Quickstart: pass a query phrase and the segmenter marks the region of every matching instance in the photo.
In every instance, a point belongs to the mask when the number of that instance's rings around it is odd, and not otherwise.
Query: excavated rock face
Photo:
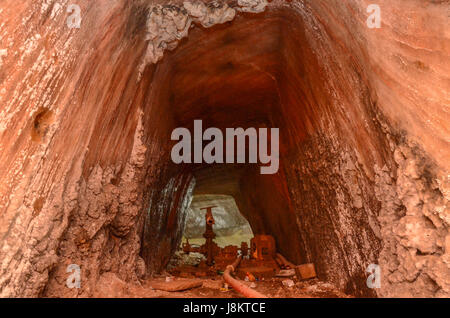
[[[93,296],[98,282],[121,281],[136,284],[148,275],[165,267],[180,241],[187,211],[193,195],[230,195],[256,234],[273,234],[280,252],[295,263],[314,262],[320,279],[334,283],[344,291],[359,296],[450,296],[449,171],[448,95],[450,79],[448,17],[450,6],[446,1],[378,0],[382,13],[381,29],[368,29],[366,22],[368,1],[315,0],[279,1],[179,2],[132,0],[79,0],[82,20],[80,29],[70,29],[66,24],[68,0],[4,0],[0,5],[0,119],[0,296]],[[256,165],[175,165],[170,158],[172,129],[180,126],[192,129],[194,119],[202,119],[204,127],[280,127],[280,169],[276,175],[261,175]],[[381,289],[368,289],[366,268],[371,264],[381,265]],[[67,266],[74,263],[81,267],[81,289],[67,288]]]

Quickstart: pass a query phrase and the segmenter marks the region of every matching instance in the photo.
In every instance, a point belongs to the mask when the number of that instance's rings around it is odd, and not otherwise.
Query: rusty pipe
[[[213,215],[206,217],[206,222],[208,225],[212,225],[215,224],[215,221],[213,217],[211,216]]]
[[[267,296],[252,289],[243,284],[231,276],[231,273],[233,273],[239,264],[241,260],[242,256],[240,254],[233,264],[227,266],[225,270],[223,275],[225,282],[229,284],[231,286],[239,293],[248,298],[268,298]]]

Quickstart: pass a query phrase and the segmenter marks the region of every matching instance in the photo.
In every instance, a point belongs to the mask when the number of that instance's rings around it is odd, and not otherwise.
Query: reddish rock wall
[[[449,296],[450,276],[448,145],[449,38],[446,2],[414,0],[403,1],[379,0],[383,21],[381,30],[366,28],[368,0],[273,1],[263,13],[242,13],[263,11],[266,2],[206,6],[157,8],[157,17],[148,15],[153,1],[79,0],[83,17],[81,29],[67,29],[66,1],[30,1],[4,0],[0,6],[0,61],[0,296],[92,296],[98,279],[112,274],[131,284],[165,265],[179,239],[195,176],[205,167],[183,167],[170,164],[170,133],[174,127],[192,125],[193,119],[203,119],[206,126],[224,127],[278,126],[281,130],[281,163],[279,175],[264,178],[254,173],[254,167],[232,167],[223,186],[215,177],[215,169],[204,170],[202,193],[231,194],[255,231],[274,234],[283,254],[294,261],[315,261],[320,278],[331,281],[348,292],[363,296]],[[382,289],[374,291],[365,287],[365,269],[372,262],[382,266]],[[82,288],[74,291],[65,287],[66,266],[73,263],[82,265]]]

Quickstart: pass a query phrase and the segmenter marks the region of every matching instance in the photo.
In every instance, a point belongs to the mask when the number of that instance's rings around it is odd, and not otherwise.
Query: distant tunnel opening
[[[210,194],[198,195],[194,194],[192,201],[186,213],[186,219],[183,234],[182,243],[187,243],[199,246],[203,244],[205,240],[204,236],[205,228],[205,208],[212,207],[212,211],[215,223],[213,227],[216,235],[215,241],[219,247],[223,248],[229,245],[241,246],[241,242],[245,242],[249,245],[253,234],[252,230],[248,222],[239,210],[233,197],[228,195]]]

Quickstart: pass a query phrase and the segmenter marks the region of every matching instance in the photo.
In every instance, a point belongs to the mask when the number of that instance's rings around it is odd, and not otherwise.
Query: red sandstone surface
[[[367,9],[372,0],[324,0],[262,1],[221,1],[213,5],[172,1],[170,7],[161,7],[168,1],[134,0],[77,0],[83,18],[79,29],[67,28],[67,0],[2,0],[0,6],[0,297],[156,297],[161,295],[149,288],[152,276],[164,270],[180,243],[189,204],[194,195],[230,195],[255,234],[272,234],[280,252],[294,263],[314,263],[321,284],[327,284],[322,296],[417,297],[450,297],[450,181],[449,177],[450,139],[450,54],[449,1],[420,0],[376,0],[382,11],[381,29],[367,28]],[[175,165],[170,158],[172,130],[177,127],[192,128],[194,119],[202,119],[205,127],[280,127],[280,169],[276,175],[260,175],[258,165]],[[303,282],[296,285],[294,293],[286,292],[277,280],[263,291],[274,297],[321,296],[320,292],[305,293]],[[368,289],[366,267],[373,263],[381,265],[383,282],[380,289]],[[78,264],[82,270],[81,288],[66,288],[67,265]],[[191,291],[180,296],[222,297],[220,291]]]

